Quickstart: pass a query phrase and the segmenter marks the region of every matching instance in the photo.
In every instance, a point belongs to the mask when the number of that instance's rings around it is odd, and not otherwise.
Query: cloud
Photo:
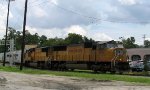
[[[150,2],[147,0],[141,0],[143,1],[139,0],[118,0],[118,2],[115,0],[111,0],[111,2],[105,5],[107,5],[105,8],[104,6],[103,13],[108,16],[104,19],[107,19],[107,21],[117,23],[128,23],[143,24],[148,24],[150,23],[150,19],[149,17],[150,13],[149,8],[150,10],[149,4]]]
[[[65,28],[74,25],[89,25],[93,20],[89,18],[88,17],[88,16],[95,17],[100,16],[95,9],[90,7],[91,4],[89,3],[92,1],[87,0],[79,1],[81,0],[74,1],[66,0],[60,1],[62,0],[51,0],[47,2],[38,0],[37,2],[31,3],[33,1],[29,1],[28,7],[27,20],[27,24],[33,27],[48,29],[51,28]],[[14,23],[16,20],[16,19],[20,20],[16,23],[22,23],[23,13],[22,11],[24,11],[24,0],[20,0],[22,1],[16,1],[11,5],[15,7],[12,7],[13,15],[14,16],[16,16],[11,19],[12,23],[11,21],[12,26],[15,26]],[[19,16],[21,15],[22,17]]]
[[[137,38],[141,36],[141,34],[144,34],[148,32],[150,25],[150,1],[148,0],[47,0],[47,2],[43,0],[29,0],[28,6],[27,21],[27,25],[29,30],[33,33],[37,32],[40,35],[45,35],[49,37],[65,37],[67,33],[72,32],[88,36],[93,38],[97,40],[109,40],[113,38],[114,39],[118,38],[120,36],[129,36],[133,35]],[[10,26],[18,30],[22,30],[23,19],[24,11],[24,1],[26,0],[15,0],[15,2],[11,2],[9,25]],[[7,3],[3,4],[5,3],[0,2],[0,14],[0,28],[4,28],[5,29],[6,24]],[[1,30],[0,37],[4,36],[5,34],[5,30]],[[89,28],[90,25],[93,28]]]
[[[50,0],[50,2],[54,3],[54,4],[58,5],[58,0]]]
[[[149,40],[150,42],[150,38],[145,38],[145,40]]]
[[[76,1],[68,0],[50,0],[47,2],[39,0],[33,3],[32,4],[32,0],[30,0],[28,6],[28,11],[27,24],[30,26],[38,28],[42,28],[46,29],[53,28],[65,28],[69,27],[73,25],[87,25],[87,26],[97,22],[98,21],[97,19],[103,19],[102,20],[101,23],[104,20],[115,22],[127,22],[143,24],[147,24],[150,20],[149,15],[150,17],[149,5],[145,2],[150,2],[147,0],[100,0],[90,0],[74,0]],[[11,26],[15,26],[16,28],[16,23],[21,27],[20,23],[22,23],[24,7],[24,0],[20,0],[12,3],[11,7],[13,12],[12,12],[14,17],[10,20],[11,22]],[[96,19],[94,19],[92,18],[98,18]],[[18,20],[17,22],[14,21]]]
[[[70,33],[74,33],[79,34],[85,36],[87,33],[87,31],[83,28],[78,25],[74,25],[70,27],[65,29],[65,30],[67,34]]]
[[[39,31],[35,28],[28,26],[26,26],[26,30],[30,31],[29,32],[29,33],[34,34],[38,32]]]
[[[126,5],[133,5],[137,3],[138,2],[135,2],[139,0],[118,0],[121,4]]]
[[[33,8],[34,11],[33,14],[36,18],[41,18],[47,16],[47,15],[46,11],[45,11],[39,7]]]
[[[0,38],[3,38],[4,34],[5,35],[6,21],[6,13],[7,15],[6,6],[1,4],[0,5]]]
[[[89,34],[89,38],[91,36],[91,38],[97,41],[107,41],[114,40],[112,38],[104,33],[94,33],[94,35],[90,35]]]
[[[112,40],[112,38],[104,33],[98,32],[94,32],[94,33],[90,30],[86,28],[82,27],[78,25],[75,25],[71,26],[67,28],[62,28],[64,29],[60,28],[43,29],[41,28],[36,29],[38,28],[33,28],[28,26],[27,29],[31,34],[35,34],[37,31],[40,36],[43,35],[45,35],[49,38],[53,38],[57,37],[62,38],[68,37],[66,36],[70,33],[74,33],[79,34],[83,36],[86,36],[93,39],[97,41],[107,41]]]

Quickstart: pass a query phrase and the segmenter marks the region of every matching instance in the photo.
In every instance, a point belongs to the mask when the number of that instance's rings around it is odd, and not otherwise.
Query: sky
[[[26,28],[31,34],[38,33],[41,37],[41,35],[45,35],[49,38],[59,37],[60,38],[64,38],[66,37],[68,33],[75,33],[92,38],[97,41],[104,41],[113,40],[120,41],[119,37],[127,38],[132,36],[136,38],[136,43],[142,45],[143,43],[143,38],[142,38],[144,34],[146,35],[146,39],[150,40],[150,35],[149,31],[150,27],[150,0],[28,0],[27,24]],[[14,0],[16,1],[11,1],[10,10],[9,23],[9,27],[13,27],[14,28],[18,31],[22,31],[23,21],[24,10],[24,6],[25,0]],[[0,0],[0,40],[5,34],[6,21],[7,9],[7,5],[8,1],[6,0]]]

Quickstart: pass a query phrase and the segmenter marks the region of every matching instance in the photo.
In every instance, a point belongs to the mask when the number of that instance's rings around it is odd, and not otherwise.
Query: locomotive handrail
[[[120,55],[115,54],[114,58],[111,60],[111,69],[113,69],[113,66],[115,66],[115,61],[117,61],[115,59]],[[112,63],[113,60],[114,62]]]

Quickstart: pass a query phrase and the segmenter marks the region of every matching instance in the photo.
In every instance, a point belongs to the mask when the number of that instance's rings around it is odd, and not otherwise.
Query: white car
[[[137,71],[137,72],[145,70],[144,69],[144,67],[143,60],[139,60],[135,61],[131,61],[129,64],[132,71]]]

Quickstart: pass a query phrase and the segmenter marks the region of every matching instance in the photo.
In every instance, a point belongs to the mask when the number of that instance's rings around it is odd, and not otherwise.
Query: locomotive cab
[[[102,42],[98,42],[97,47],[97,55],[96,53],[97,58],[96,58],[99,63],[106,67],[100,67],[103,69],[107,71],[109,70],[112,71],[120,71],[118,72],[128,70],[129,66],[127,59],[126,49],[122,47],[124,46],[121,44],[119,44],[115,41],[104,41]]]

